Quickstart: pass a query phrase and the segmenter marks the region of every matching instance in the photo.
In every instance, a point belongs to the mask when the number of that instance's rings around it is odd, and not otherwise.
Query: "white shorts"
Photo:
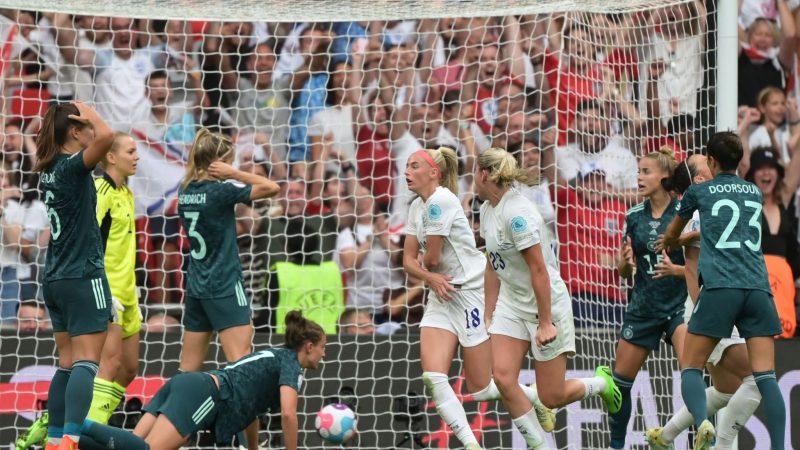
[[[534,322],[521,318],[507,308],[503,307],[502,303],[498,303],[489,330],[489,334],[495,334],[507,336],[517,339],[531,342],[531,351],[535,360],[540,361],[549,361],[563,354],[571,358],[576,354],[575,335],[575,327],[572,312],[568,310],[566,314],[554,322],[557,332],[557,336],[555,340],[541,348],[536,345],[535,338],[538,327],[538,322]]]
[[[725,338],[721,339],[713,350],[708,360],[708,363],[716,366],[719,363],[728,347],[735,345],[744,344],[746,343],[745,339],[740,337],[738,330],[734,325],[730,338]],[[694,304],[689,297],[687,297],[684,316],[685,322],[688,323],[694,308]]]
[[[489,339],[489,335],[483,322],[484,318],[484,293],[482,289],[460,290],[452,293],[453,298],[449,301],[442,301],[431,292],[428,298],[423,317],[419,326],[443,329],[448,331],[457,336],[461,347],[473,347],[481,344]]]

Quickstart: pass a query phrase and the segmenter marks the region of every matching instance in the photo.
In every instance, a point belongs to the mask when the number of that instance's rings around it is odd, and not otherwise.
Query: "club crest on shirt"
[[[442,210],[440,206],[436,204],[432,204],[428,206],[427,214],[429,219],[433,221],[438,220],[441,218],[442,214]]]
[[[657,251],[656,250],[656,240],[650,240],[649,242],[648,240],[647,247],[648,251],[653,252]]]
[[[511,228],[514,233],[519,233],[523,232],[527,230],[528,226],[527,222],[525,218],[521,216],[515,216],[511,221]]]

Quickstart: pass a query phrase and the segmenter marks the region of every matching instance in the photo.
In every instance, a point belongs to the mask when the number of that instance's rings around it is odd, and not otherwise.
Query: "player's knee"
[[[493,372],[493,378],[497,387],[501,394],[505,396],[505,394],[518,385],[518,374],[514,374],[512,371],[506,370],[500,367],[496,367]]]
[[[538,390],[539,399],[545,407],[552,409],[559,408],[567,404],[566,400],[565,393],[561,392],[547,391]]]

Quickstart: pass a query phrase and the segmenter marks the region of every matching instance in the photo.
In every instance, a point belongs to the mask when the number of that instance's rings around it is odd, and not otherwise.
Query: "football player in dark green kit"
[[[59,367],[51,382],[48,397],[49,422],[47,449],[77,450],[82,425],[91,404],[94,379],[112,313],[112,300],[104,269],[104,255],[99,227],[95,217],[97,199],[91,172],[109,150],[114,139],[113,131],[93,109],[79,102],[50,106],[37,137],[37,161],[34,170],[41,173],[40,185],[50,222],[51,235],[48,247],[43,286],[44,299],[51,319],[59,360]]]
[[[720,132],[711,136],[706,146],[709,168],[714,177],[711,181],[688,187],[677,209],[678,214],[663,236],[663,248],[679,248],[678,237],[695,210],[699,210],[701,227],[701,252],[697,270],[703,286],[690,320],[684,350],[685,367],[682,372],[682,396],[698,428],[694,450],[710,448],[715,439],[715,428],[707,419],[707,408],[702,369],[719,340],[730,335],[734,324],[746,340],[754,377],[763,399],[762,403],[773,450],[783,450],[786,417],[785,404],[777,383],[774,370],[774,336],[782,332],[771,290],[761,247],[762,195],[758,187],[739,178],[735,172],[744,154],[739,136],[731,132]]]
[[[253,333],[251,304],[245,293],[237,243],[235,205],[277,195],[280,186],[264,177],[235,169],[230,165],[235,158],[235,147],[227,136],[201,129],[197,133],[190,152],[178,200],[178,212],[190,243],[190,256],[187,273],[183,344],[179,372],[199,371],[207,354],[212,332],[217,332],[227,361],[235,361],[250,353]],[[257,421],[245,430],[249,448],[254,449],[257,438]]]
[[[618,270],[623,277],[630,277],[636,268],[633,290],[629,300],[619,342],[616,350],[613,377],[622,395],[622,406],[618,412],[609,415],[611,432],[610,449],[624,449],[632,407],[630,394],[635,378],[651,352],[658,350],[662,337],[673,346],[680,361],[686,330],[684,319],[685,301],[687,294],[686,282],[683,274],[684,255],[680,248],[668,253],[655,251],[657,238],[664,232],[676,214],[677,200],[672,198],[669,191],[669,185],[677,164],[671,149],[666,148],[646,155],[639,161],[638,191],[646,200],[630,208],[626,214],[624,238],[618,260]]]
[[[298,394],[302,383],[303,369],[317,369],[325,355],[326,336],[320,325],[303,317],[299,311],[293,311],[286,315],[285,347],[274,348],[253,352],[220,370],[179,374],[162,387],[144,409],[144,413],[133,433],[118,428],[87,421],[82,434],[81,450],[177,450],[186,443],[189,436],[200,430],[212,430],[219,445],[230,445],[234,435],[263,413],[280,411],[284,444],[287,450],[298,450],[298,423],[297,412]]]

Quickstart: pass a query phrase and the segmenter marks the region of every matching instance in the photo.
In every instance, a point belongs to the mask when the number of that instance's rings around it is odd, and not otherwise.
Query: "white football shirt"
[[[405,234],[417,236],[423,255],[427,249],[427,236],[442,236],[444,240],[440,264],[436,272],[453,277],[451,283],[461,289],[483,289],[483,273],[485,266],[485,258],[476,247],[473,231],[464,213],[457,196],[448,189],[440,186],[434,192],[425,203],[420,196],[414,200],[409,208]]]
[[[566,286],[561,277],[556,259],[547,233],[543,232],[544,226],[543,219],[533,204],[515,189],[509,189],[495,208],[487,201],[481,206],[480,215],[481,221],[480,233],[486,242],[487,258],[501,281],[498,303],[524,318],[534,322],[538,312],[538,307],[532,286],[530,270],[521,252],[539,243],[550,278],[551,290],[551,313],[554,322],[565,316],[571,309],[571,300]]]

